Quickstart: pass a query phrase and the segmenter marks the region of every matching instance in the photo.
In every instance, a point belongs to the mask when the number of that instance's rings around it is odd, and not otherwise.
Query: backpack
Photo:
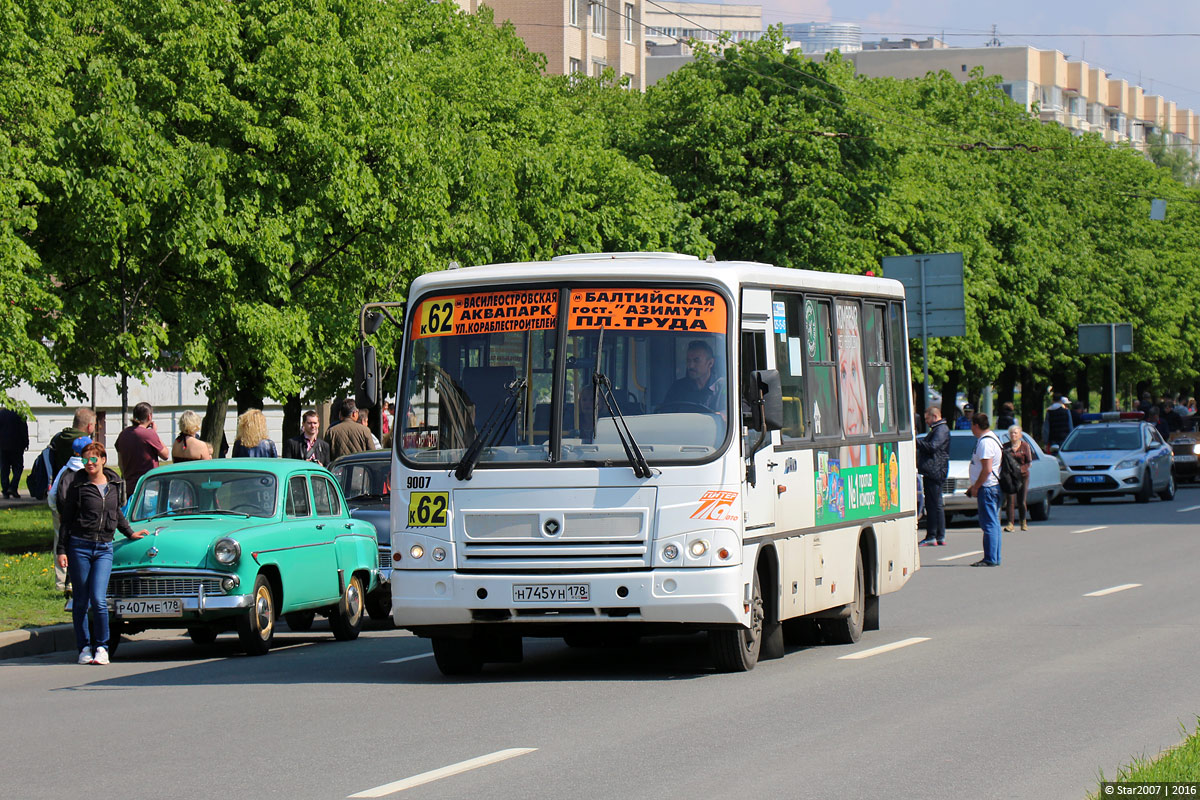
[[[1001,464],[998,479],[1001,490],[1007,494],[1012,494],[1016,492],[1023,478],[1020,464],[1013,452],[1011,443],[1002,446]]]
[[[46,499],[52,478],[51,472],[51,447],[47,446],[33,465],[27,478],[27,487],[30,495],[37,499],[42,500]]]

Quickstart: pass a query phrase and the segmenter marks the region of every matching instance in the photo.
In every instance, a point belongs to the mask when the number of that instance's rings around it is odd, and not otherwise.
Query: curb
[[[75,646],[74,630],[70,623],[36,628],[0,632],[0,660],[46,654],[56,652],[73,650]]]

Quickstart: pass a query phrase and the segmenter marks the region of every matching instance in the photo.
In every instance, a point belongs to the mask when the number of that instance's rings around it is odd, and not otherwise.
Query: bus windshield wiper
[[[620,410],[618,402],[613,394],[609,378],[604,374],[598,371],[593,374],[593,383],[608,409],[618,436],[636,477],[641,478],[651,478],[653,473]]]
[[[477,430],[476,435],[455,468],[453,475],[460,480],[470,480],[474,469],[480,458],[485,447],[493,447],[512,423],[516,415],[519,395],[527,385],[526,377],[519,377],[506,385],[507,396],[502,404],[495,407],[484,426]]]

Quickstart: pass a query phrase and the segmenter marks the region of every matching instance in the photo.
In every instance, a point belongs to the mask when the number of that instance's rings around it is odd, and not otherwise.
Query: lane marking
[[[951,556],[939,558],[938,561],[942,562],[951,561],[978,555],[981,555],[985,552],[981,550],[979,551],[973,551]]]
[[[1129,589],[1141,587],[1143,584],[1132,583],[1134,584],[1125,584],[1089,593],[1082,595],[1085,597],[1099,597],[1127,590]]]
[[[359,798],[377,798],[429,783],[440,779],[456,775],[536,751],[538,748],[512,748],[464,761],[350,795],[348,799]]]
[[[1181,513],[1193,511],[1200,510],[1200,505],[1193,505],[1185,508],[1177,509],[1177,513]]]
[[[422,654],[388,660],[380,662],[384,664],[396,664],[431,657],[435,654],[431,652]]]
[[[913,637],[889,644],[866,650],[842,656],[837,660],[855,660],[867,658],[884,653],[896,650],[905,647],[930,640],[930,637]]]
[[[1108,528],[1109,526],[1103,525],[1074,531],[1071,533],[1079,534],[1088,533],[1103,530]]]

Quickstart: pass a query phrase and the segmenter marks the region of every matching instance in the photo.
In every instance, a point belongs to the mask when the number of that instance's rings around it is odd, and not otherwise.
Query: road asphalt
[[[77,666],[63,653],[0,661],[0,797],[255,798],[471,798],[790,797],[833,798],[1081,798],[1135,755],[1151,756],[1179,742],[1200,714],[1200,683],[1193,677],[1200,654],[1200,599],[1195,591],[1195,565],[1200,562],[1200,489],[1182,488],[1174,501],[1140,505],[1124,500],[1054,506],[1051,520],[1005,537],[1001,568],[971,569],[981,536],[968,522],[952,526],[947,547],[922,549],[923,568],[901,592],[883,597],[881,627],[854,645],[796,648],[746,674],[720,675],[709,670],[703,637],[666,637],[612,650],[569,649],[559,640],[528,640],[523,664],[489,666],[479,678],[453,681],[439,675],[425,641],[385,627],[369,630],[355,643],[336,643],[320,625],[308,634],[280,632],[277,649],[261,659],[240,655],[234,636],[202,649],[176,633],[142,634],[127,641],[110,667]]]

